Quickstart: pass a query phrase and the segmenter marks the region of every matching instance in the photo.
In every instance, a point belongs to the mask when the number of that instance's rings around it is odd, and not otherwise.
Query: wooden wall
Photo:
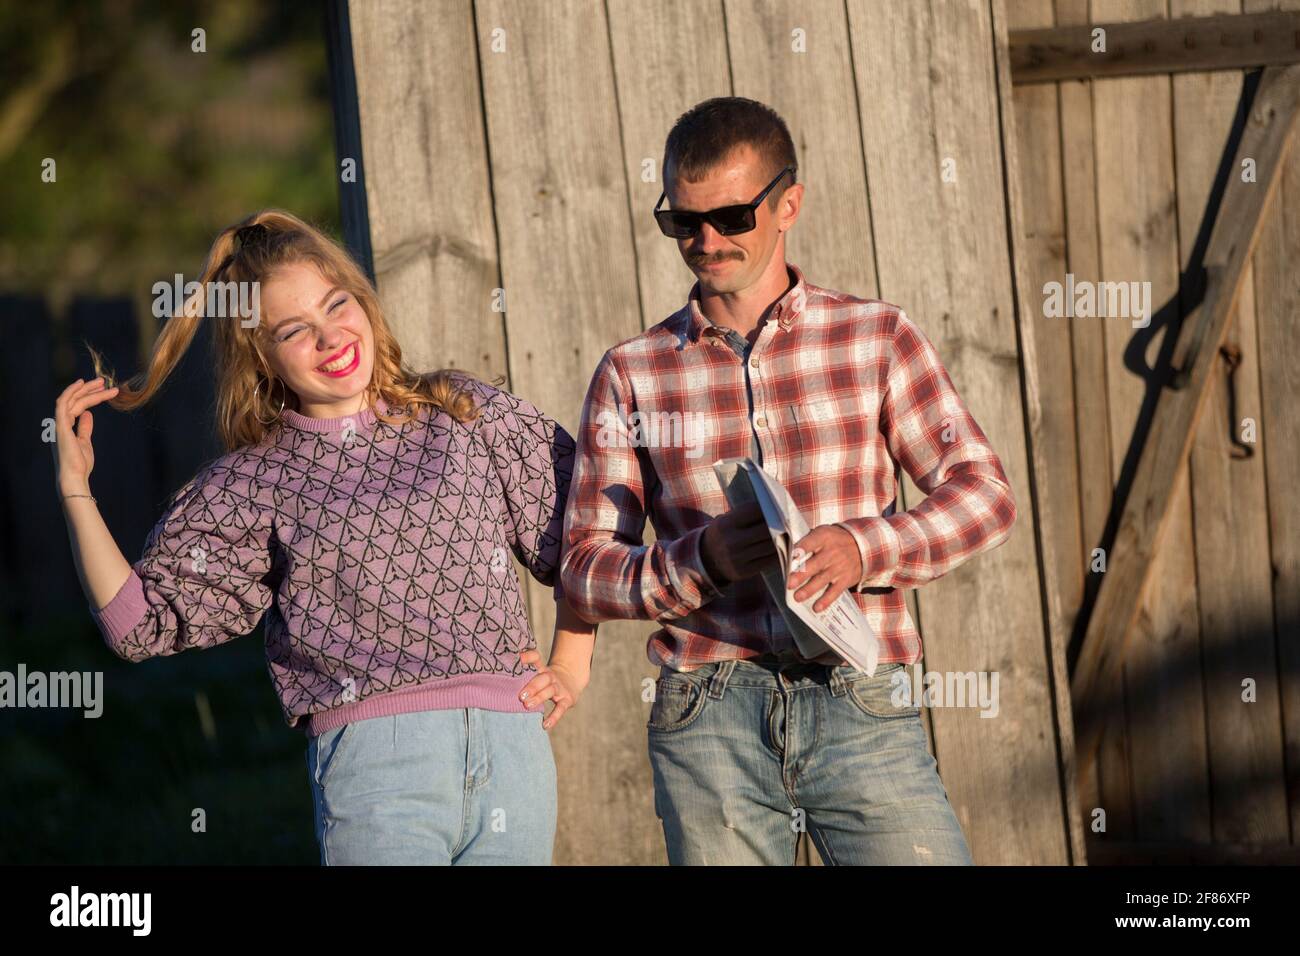
[[[1300,634],[1297,508],[1290,487],[1300,445],[1290,412],[1299,397],[1295,262],[1300,249],[1300,153],[1292,150],[1226,337],[1243,358],[1233,378],[1221,362],[1177,487],[1169,528],[1124,666],[1123,687],[1101,689],[1110,715],[1100,754],[1096,792],[1083,796],[1090,857],[1100,861],[1151,860],[1161,845],[1220,847],[1200,860],[1243,860],[1293,845],[1300,799],[1300,680],[1296,639]],[[1147,369],[1173,346],[1169,327],[1190,310],[1179,280],[1205,242],[1210,193],[1241,98],[1245,73],[1239,70],[1021,85],[1014,92],[1024,225],[1024,260],[1041,308],[1043,283],[1063,280],[1150,281],[1154,314],[1150,328],[1136,330],[1127,319],[1034,317],[1043,330],[1038,372],[1044,383],[1043,406],[1054,508],[1045,518],[1045,533],[1062,544],[1048,573],[1056,578],[1067,629],[1083,604],[1091,550],[1101,542],[1115,485],[1131,462],[1136,424],[1155,398]],[[1295,4],[1243,0],[1027,0],[1009,5],[1011,29],[1262,11]],[[1256,703],[1242,702],[1242,680],[1249,678],[1258,686]],[[1258,423],[1258,441],[1241,443],[1244,419]],[[1106,811],[1106,831],[1091,830],[1097,807]]]
[[[1082,860],[1082,833],[1070,786],[1072,745],[1059,618],[1049,630],[1043,595],[1059,578],[1040,579],[1027,427],[1039,428],[1038,381],[1025,381],[1020,358],[1037,331],[1020,317],[1012,259],[1006,181],[1015,158],[1006,155],[1008,90],[1002,0],[814,0],[799,5],[755,0],[563,0],[353,0],[349,8],[370,228],[378,288],[413,366],[459,365],[485,376],[506,375],[510,387],[574,430],[590,374],[606,349],[663,319],[683,303],[693,278],[648,215],[662,187],[658,172],[664,137],[678,114],[708,96],[734,94],[762,99],[781,112],[793,130],[807,192],[804,212],[790,239],[788,255],[818,284],[898,303],[930,336],[1008,470],[1021,516],[1005,544],[908,597],[925,642],[925,670],[999,672],[1002,711],[984,720],[972,709],[930,709],[925,718],[944,781],[978,863],[1068,863]],[[644,655],[649,622],[601,625],[592,685],[553,735],[561,785],[557,864],[664,862],[646,752],[647,686],[657,672]],[[545,651],[554,619],[548,591],[530,583],[531,619]],[[909,479],[901,507],[920,500]]]

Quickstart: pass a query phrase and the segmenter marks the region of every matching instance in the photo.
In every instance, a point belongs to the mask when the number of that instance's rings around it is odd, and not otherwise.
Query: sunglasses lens
[[[720,208],[712,211],[709,215],[710,220],[718,231],[724,235],[733,235],[751,231],[755,226],[755,220],[753,209],[745,204]]]
[[[697,214],[670,210],[663,210],[656,213],[655,217],[661,231],[664,235],[675,238],[690,238],[699,231],[701,219]]]
[[[662,210],[654,214],[661,231],[664,235],[676,238],[690,238],[696,235],[706,219],[721,235],[734,235],[747,232],[755,228],[756,222],[753,209],[744,205],[720,207],[707,213]]]

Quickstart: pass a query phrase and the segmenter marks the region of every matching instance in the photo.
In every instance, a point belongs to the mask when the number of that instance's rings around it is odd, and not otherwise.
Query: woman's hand
[[[544,701],[551,700],[554,706],[543,721],[543,728],[548,730],[555,726],[567,710],[575,704],[585,688],[587,680],[562,662],[542,663],[538,650],[530,649],[520,653],[520,662],[535,666],[539,672],[524,688],[519,696],[530,710],[536,710],[542,707]]]
[[[52,446],[55,461],[57,486],[61,494],[89,493],[89,475],[93,469],[94,455],[90,439],[93,429],[93,418],[88,409],[111,398],[118,392],[118,387],[102,388],[103,377],[88,382],[79,379],[67,387],[57,400],[55,409],[56,441]]]

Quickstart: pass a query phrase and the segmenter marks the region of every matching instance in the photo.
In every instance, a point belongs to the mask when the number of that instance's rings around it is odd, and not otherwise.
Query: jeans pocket
[[[341,756],[345,756],[346,742],[355,735],[355,722],[349,722],[339,727],[323,732],[312,741],[312,745],[315,749],[315,775],[316,783],[323,788],[326,783],[330,772],[339,762]]]
[[[696,720],[704,708],[707,698],[707,684],[701,681],[679,676],[667,676],[657,679],[654,700],[647,725],[649,731],[660,733],[671,733],[682,729]]]
[[[887,719],[917,717],[921,709],[912,701],[910,671],[900,663],[880,666],[874,675],[853,677],[846,680],[848,699],[860,710],[869,716]]]

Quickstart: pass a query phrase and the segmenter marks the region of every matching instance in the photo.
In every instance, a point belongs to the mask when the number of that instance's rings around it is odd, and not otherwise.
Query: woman
[[[271,209],[221,232],[210,251],[197,290],[164,326],[143,374],[117,387],[92,349],[97,379],[71,384],[56,401],[56,473],[80,579],[108,647],[129,661],[213,646],[251,632],[265,614],[267,663],[288,724],[304,729],[322,863],[550,863],[556,818],[555,768],[547,735],[588,682],[595,631],[564,602],[558,579],[563,513],[575,447],[568,433],[529,403],[453,369],[420,376],[405,367],[372,285],[339,245],[295,216]],[[87,481],[93,467],[91,406],[135,410],[153,397],[193,339],[212,289],[237,289],[255,315],[215,318],[218,424],[227,453],[207,465],[172,498],[135,565],[129,564],[106,529]],[[509,552],[556,593],[556,628],[550,663],[540,664]]]

